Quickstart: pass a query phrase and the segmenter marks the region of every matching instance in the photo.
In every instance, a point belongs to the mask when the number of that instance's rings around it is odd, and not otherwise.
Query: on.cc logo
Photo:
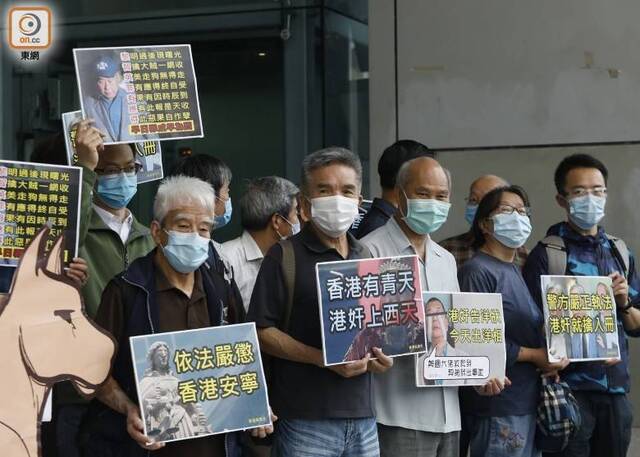
[[[52,15],[48,7],[15,7],[9,10],[9,15],[8,19],[9,43],[12,48],[17,49],[41,49],[48,48],[51,43]]]

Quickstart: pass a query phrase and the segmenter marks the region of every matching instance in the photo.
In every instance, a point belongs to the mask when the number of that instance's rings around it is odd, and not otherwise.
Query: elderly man
[[[232,266],[235,280],[242,295],[244,305],[247,310],[258,272],[264,256],[267,252],[277,241],[282,240],[294,235],[300,231],[300,225],[297,214],[297,195],[299,191],[295,185],[286,179],[274,176],[268,176],[251,181],[240,201],[241,224],[244,230],[243,234],[239,237],[222,244],[221,253]]]
[[[110,56],[106,55],[98,57],[92,66],[95,76],[95,84],[94,93],[85,97],[83,103],[85,117],[94,119],[97,128],[106,133],[106,142],[132,141],[133,137],[128,130],[130,124],[125,91],[119,86],[122,82],[122,75],[120,69],[120,62]]]
[[[146,455],[146,451],[164,448],[156,455],[167,456],[189,455],[194,456],[218,456],[233,455],[236,443],[236,435],[218,435],[170,443],[165,446],[154,442],[144,434],[136,397],[136,389],[128,337],[145,334],[201,328],[222,325],[222,306],[215,292],[207,264],[215,203],[214,193],[210,185],[195,178],[179,176],[166,179],[159,187],[154,204],[154,218],[151,229],[156,248],[146,256],[135,260],[129,268],[110,282],[105,290],[96,319],[97,323],[111,333],[119,343],[112,375],[97,394],[98,399],[111,409],[104,409],[92,417],[93,433],[87,445],[87,454],[92,456],[115,455],[133,456]],[[108,453],[117,450],[115,454]]]
[[[208,183],[213,187],[216,197],[214,216],[214,232],[223,227],[230,221],[232,209],[229,189],[232,177],[231,169],[219,158],[204,154],[196,154],[180,161],[172,171],[171,176],[181,175],[197,178]],[[222,245],[211,239],[208,262],[211,267],[212,278],[223,304],[224,318],[225,322],[244,322],[246,315],[245,307],[249,307],[247,302],[243,305],[243,299],[238,288],[231,265],[227,260],[222,258],[221,253]]]
[[[317,151],[305,157],[302,167],[301,190],[301,210],[310,220],[299,234],[282,243],[275,244],[265,256],[255,284],[247,319],[256,321],[262,350],[272,356],[270,396],[275,414],[280,418],[272,455],[282,457],[312,456],[375,457],[379,452],[372,397],[370,371],[383,372],[393,364],[377,347],[372,350],[378,360],[371,360],[369,355],[358,361],[329,367],[324,367],[315,272],[316,263],[369,257],[369,252],[347,232],[357,214],[361,188],[362,168],[359,158],[348,150],[334,147]],[[293,281],[288,281],[287,271],[294,273]]]
[[[478,178],[471,184],[465,212],[465,219],[471,227],[479,203],[488,192],[496,188],[509,185],[504,179],[494,175],[485,175]],[[470,229],[468,232],[441,241],[440,245],[452,254],[456,260],[458,267],[460,267],[467,261],[472,258],[476,251],[473,248],[474,236]],[[516,251],[515,264],[522,268],[527,258],[527,249],[523,246]]]
[[[449,182],[445,170],[432,158],[424,157],[410,160],[401,166],[397,176],[395,192],[399,203],[399,210],[386,224],[365,237],[362,241],[377,258],[404,255],[418,255],[422,266],[420,270],[421,280],[427,290],[459,292],[456,264],[453,256],[431,240],[429,235],[439,229],[447,219],[450,206],[449,199],[450,195]],[[375,396],[381,456],[414,455],[421,451],[424,455],[443,456],[457,456],[460,422],[457,388],[453,387],[421,389],[415,386],[415,366],[414,357],[400,357],[395,360],[395,366],[383,376],[374,376]]]
[[[375,257],[385,257],[405,255],[417,255],[421,261],[420,276],[426,290],[459,292],[456,263],[452,255],[432,240],[429,235],[438,230],[446,221],[450,206],[450,180],[446,172],[436,160],[428,157],[420,157],[405,162],[400,168],[396,181],[396,197],[399,203],[398,212],[384,225],[361,239]],[[415,387],[415,357],[399,357],[391,370],[383,376],[374,376],[376,407],[381,456],[413,455],[458,456],[461,423],[457,391],[457,387],[435,387],[424,389]],[[486,387],[486,393],[492,393],[494,388],[501,389],[501,384],[492,382]]]

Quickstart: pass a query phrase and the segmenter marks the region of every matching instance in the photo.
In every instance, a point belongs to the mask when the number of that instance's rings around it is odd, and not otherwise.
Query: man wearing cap
[[[133,136],[129,133],[129,115],[127,110],[126,93],[120,86],[122,78],[118,61],[109,56],[100,56],[93,65],[92,69],[95,73],[95,89],[94,93],[85,97],[84,104],[85,118],[91,118],[95,120],[95,127],[105,134],[104,142],[121,142],[133,140]]]

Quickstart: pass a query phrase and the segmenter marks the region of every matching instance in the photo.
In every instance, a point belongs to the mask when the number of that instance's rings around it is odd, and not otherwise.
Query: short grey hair
[[[212,185],[197,178],[180,175],[172,176],[163,180],[158,189],[155,198],[153,208],[154,219],[159,222],[162,223],[169,212],[180,205],[198,205],[205,209],[213,217],[215,210],[215,194]]]
[[[413,161],[422,160],[426,157],[419,157],[410,160],[402,164],[398,172],[396,179],[396,186],[404,189],[409,179],[409,170]],[[450,171],[440,165],[443,170],[445,174],[449,191],[451,191],[452,185],[452,179]]]
[[[299,188],[291,182],[283,178],[275,176],[268,176],[266,177],[256,178],[248,183],[245,194],[241,197],[240,202],[241,224],[244,229],[253,231],[257,230],[261,230],[268,226],[271,218],[275,213],[287,218],[293,207],[295,199],[299,192]]]
[[[362,165],[358,156],[348,149],[340,147],[329,147],[308,154],[304,159],[302,164],[301,183],[301,187],[303,191],[308,191],[309,177],[310,173],[319,168],[322,168],[334,164],[341,164],[351,168],[356,172],[359,187],[362,183]]]

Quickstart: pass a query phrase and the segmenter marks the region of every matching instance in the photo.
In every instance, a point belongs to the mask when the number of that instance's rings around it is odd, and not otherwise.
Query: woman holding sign
[[[480,203],[472,227],[477,251],[474,257],[463,265],[459,272],[459,280],[462,292],[502,293],[504,313],[506,355],[506,374],[512,384],[501,393],[493,397],[483,397],[470,388],[463,392],[461,408],[464,418],[464,433],[468,434],[470,440],[471,456],[508,457],[535,457],[541,455],[535,445],[536,411],[541,387],[540,372],[543,376],[554,375],[568,364],[566,358],[557,363],[549,363],[544,341],[543,324],[543,315],[531,296],[522,277],[520,270],[514,263],[515,251],[524,245],[531,232],[529,201],[523,189],[517,186],[496,188],[487,193]]]

